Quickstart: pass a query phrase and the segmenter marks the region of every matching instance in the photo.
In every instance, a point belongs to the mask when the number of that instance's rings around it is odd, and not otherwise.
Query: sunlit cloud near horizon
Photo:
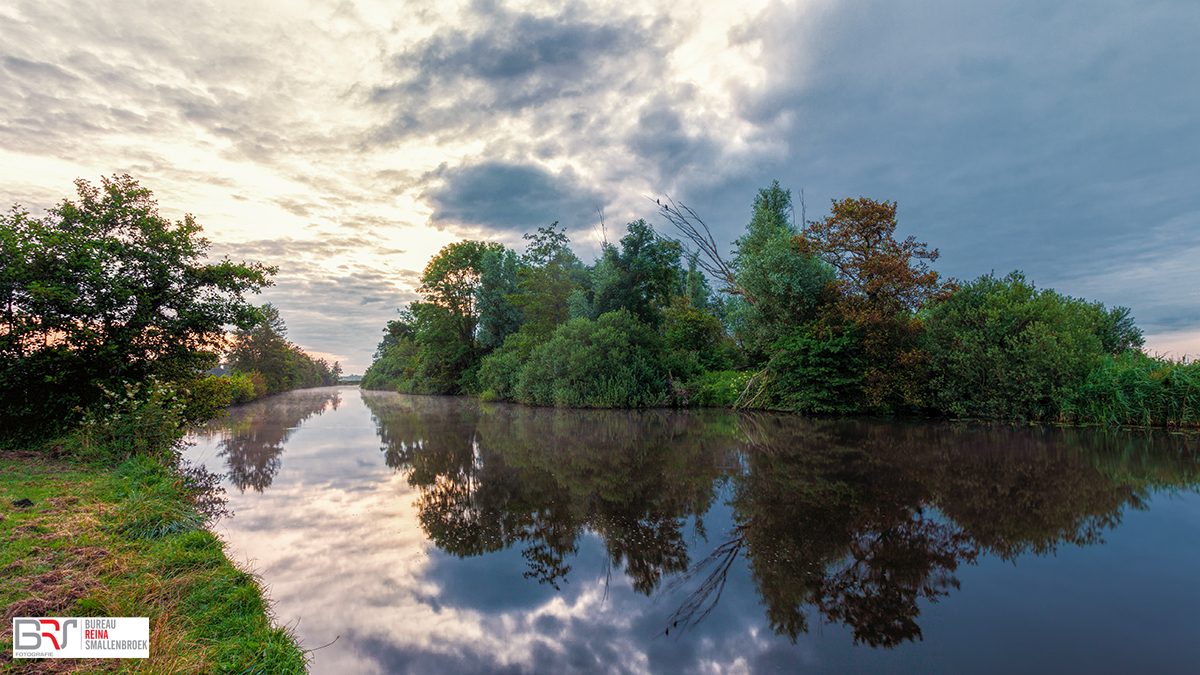
[[[898,202],[900,230],[940,249],[939,272],[962,279],[1019,269],[1040,287],[1132,309],[1154,352],[1200,355],[1200,154],[1200,43],[1200,7],[1193,2],[960,3],[932,0],[897,5],[879,0],[727,3],[707,2],[415,2],[125,3],[15,0],[0,5],[0,175],[7,200],[36,214],[74,193],[72,181],[128,172],[153,191],[166,217],[194,214],[219,255],[279,265],[276,284],[259,298],[279,306],[293,342],[358,374],[367,367],[384,325],[414,294],[428,257],[453,240],[486,239],[522,249],[521,234],[558,220],[585,261],[598,254],[602,213],[609,238],[618,238],[627,221],[644,217],[669,236],[646,197],[670,195],[698,209],[720,239],[732,243],[746,223],[755,190],[775,180],[805,197],[808,219],[824,216],[830,199],[861,196]]]

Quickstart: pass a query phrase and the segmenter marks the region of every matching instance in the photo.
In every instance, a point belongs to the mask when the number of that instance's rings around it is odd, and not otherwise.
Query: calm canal
[[[1200,437],[1161,432],[1009,427],[1001,425],[819,419],[715,410],[593,411],[547,409],[337,388],[300,390],[239,407],[192,438],[186,457],[224,475],[232,516],[216,525],[232,559],[249,564],[269,588],[278,620],[294,629],[314,653],[313,673],[1196,673],[1200,667]]]

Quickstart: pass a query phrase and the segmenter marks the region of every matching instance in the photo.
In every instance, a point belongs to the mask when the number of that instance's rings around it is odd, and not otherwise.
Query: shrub
[[[236,404],[245,403],[265,396],[266,388],[265,380],[257,371],[250,373],[234,373],[222,377],[228,381],[231,395],[230,404]]]
[[[689,402],[694,405],[709,407],[732,407],[744,391],[751,377],[750,373],[730,370],[705,372],[688,383]]]
[[[809,413],[852,413],[857,412],[866,362],[859,340],[853,332],[813,331],[806,329],[797,329],[771,346],[772,355],[767,367],[763,407]]]
[[[185,412],[188,406],[184,396],[172,385],[162,383],[152,377],[139,383],[125,382],[120,390],[113,391],[101,386],[102,401],[89,409],[81,411],[82,421],[74,436],[74,442],[79,444],[81,453],[85,456],[112,460],[143,455],[163,455],[173,451],[188,428]]]
[[[517,397],[524,403],[568,407],[645,407],[665,404],[669,400],[670,390],[666,370],[663,365],[663,343],[656,331],[638,321],[627,309],[603,314],[595,322],[585,318],[571,320],[557,329],[550,340],[535,348],[522,372],[516,388]]]
[[[1125,325],[1123,340],[1108,335],[1121,328],[1113,320],[1126,318],[1128,311],[1121,307],[1107,312],[1103,306],[1037,289],[1016,271],[1001,279],[991,275],[981,276],[929,311],[926,323],[928,341],[931,397],[934,408],[959,416],[1029,419],[1053,419],[1058,416],[1069,392],[1080,386],[1103,357],[1106,348],[1127,350],[1140,342],[1140,333]]]
[[[477,374],[477,386],[480,392],[480,398],[485,401],[511,400],[516,398],[516,391],[524,364],[514,334],[507,338],[503,347],[484,357]]]
[[[234,402],[235,396],[239,393],[237,384],[232,377],[208,375],[188,382],[184,388],[184,406],[182,415],[187,424],[199,424],[220,416],[225,408]]]

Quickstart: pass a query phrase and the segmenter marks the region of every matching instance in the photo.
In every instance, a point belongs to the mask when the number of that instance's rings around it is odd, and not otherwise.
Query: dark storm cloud
[[[700,165],[711,165],[720,154],[720,147],[709,137],[689,133],[683,123],[678,102],[660,98],[645,106],[640,112],[636,129],[627,139],[626,144],[633,153],[657,169],[659,185],[670,177],[680,175]]]
[[[536,165],[489,161],[483,163],[444,170],[442,186],[427,191],[425,196],[434,207],[431,222],[440,227],[448,225],[472,225],[485,226],[489,229],[518,233],[529,232],[558,220],[568,230],[589,226],[596,219],[596,210],[607,202],[597,191],[583,184],[569,167],[556,174]]]
[[[418,77],[407,86],[411,90],[429,90],[435,83],[466,78],[471,78],[511,85],[514,91],[505,93],[504,107],[524,107],[529,102],[522,90],[548,88],[547,95],[555,97],[573,83],[583,79],[594,66],[594,61],[629,49],[629,45],[642,38],[640,26],[627,22],[622,25],[606,25],[574,21],[569,17],[536,17],[528,14],[511,16],[493,10],[490,14],[498,17],[508,26],[473,37],[459,30],[429,38],[412,53],[397,57],[397,67],[416,71]]]
[[[1107,289],[1102,302],[1129,305],[1147,329],[1175,324],[1175,317],[1192,315],[1185,300],[1162,302],[1162,285],[1200,287],[1200,275],[1170,262],[1181,248],[1189,248],[1199,226],[1200,120],[1194,114],[1200,104],[1200,13],[1191,2],[1122,3],[1090,2],[983,4],[936,0],[898,5],[880,0],[852,0],[819,13],[774,3],[756,21],[731,31],[733,41],[761,41],[767,84],[738,93],[740,115],[762,129],[781,128],[775,142],[787,148],[783,161],[767,162],[717,189],[692,198],[731,241],[748,219],[752,191],[776,178],[792,189],[805,188],[810,218],[822,216],[832,198],[865,196],[898,201],[901,229],[941,249],[940,271],[964,278],[1021,268],[1040,285],[1076,295]],[[1157,272],[1162,282],[1115,287],[1096,278],[1125,271],[1127,278],[1152,279]]]
[[[475,29],[451,28],[442,30],[392,58],[399,80],[374,89],[373,102],[393,107],[393,121],[374,136],[380,142],[417,134],[491,126],[496,115],[530,114],[541,133],[550,136],[565,128],[588,126],[599,115],[595,98],[629,86],[633,92],[653,86],[652,72],[662,72],[663,60],[669,51],[659,38],[666,21],[645,23],[634,18],[600,18],[589,16],[582,5],[573,4],[556,17],[544,17],[477,2],[465,23],[477,25]]]

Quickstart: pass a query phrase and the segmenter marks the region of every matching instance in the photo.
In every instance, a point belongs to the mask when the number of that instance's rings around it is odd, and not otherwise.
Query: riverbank
[[[204,527],[218,505],[204,495],[202,482],[182,475],[169,461],[149,456],[132,457],[114,466],[56,459],[43,452],[0,452],[0,601],[5,606],[0,647],[0,672],[77,672],[82,671],[288,673],[305,673],[307,657],[289,628],[274,625],[265,591],[252,573],[231,562],[224,554],[224,543]],[[104,660],[13,661],[11,621],[13,616],[150,617],[150,659]]]

